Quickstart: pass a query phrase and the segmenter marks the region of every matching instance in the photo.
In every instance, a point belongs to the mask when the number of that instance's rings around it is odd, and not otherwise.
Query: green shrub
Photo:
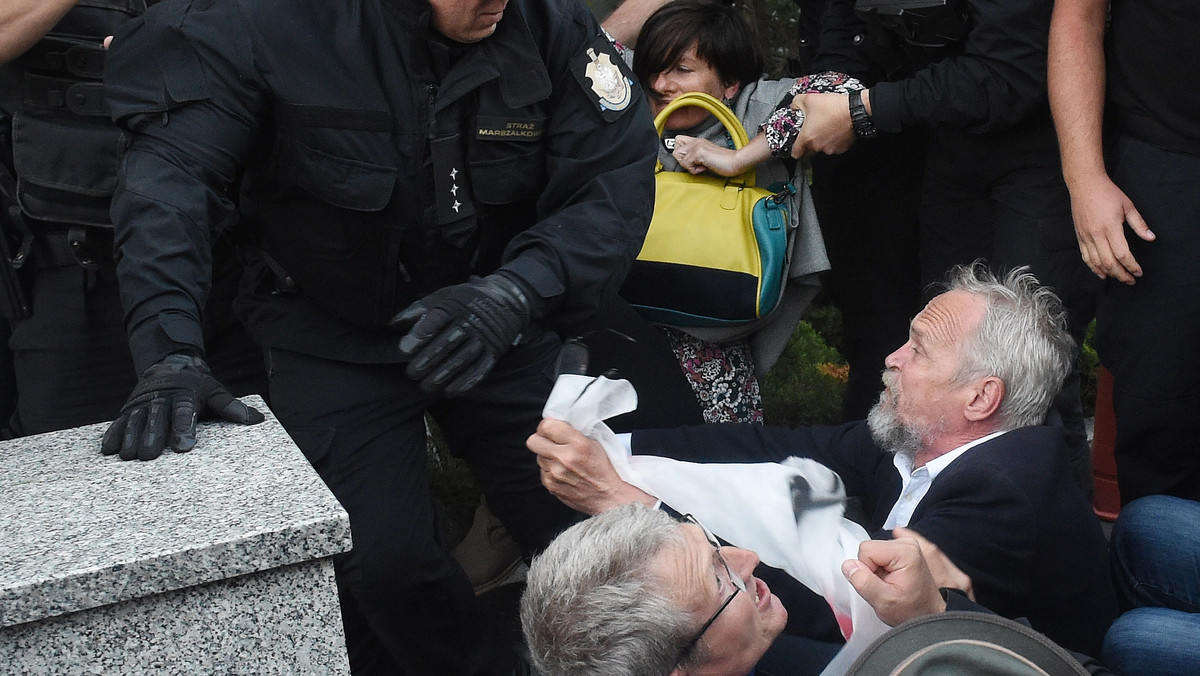
[[[1094,346],[1095,321],[1093,320],[1088,328],[1080,356],[1081,384],[1080,382],[1082,407],[1085,418],[1094,416],[1097,391],[1097,376],[1096,371],[1100,364],[1098,354]]]
[[[805,312],[804,318],[824,341],[828,345],[839,351],[839,364],[843,361],[840,355],[843,336],[841,312],[820,294]]]
[[[845,388],[846,368],[840,355],[813,326],[807,319],[799,324],[778,362],[761,382],[764,406],[764,416],[767,424],[785,426],[835,424],[841,420],[841,403]],[[821,321],[832,323],[832,317],[821,315]]]

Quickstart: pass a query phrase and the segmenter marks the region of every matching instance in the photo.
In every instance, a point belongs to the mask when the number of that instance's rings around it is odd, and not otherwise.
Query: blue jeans
[[[1124,676],[1147,674],[1166,676],[1200,674],[1200,644],[1195,640],[1200,634],[1200,503],[1170,496],[1155,495],[1141,498],[1124,506],[1112,533],[1114,576],[1122,601],[1134,608],[1117,619],[1106,635],[1103,650],[1104,660],[1110,668]]]

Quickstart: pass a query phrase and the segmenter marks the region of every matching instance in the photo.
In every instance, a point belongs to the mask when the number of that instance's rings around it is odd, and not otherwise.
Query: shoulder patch
[[[636,99],[639,90],[628,67],[605,35],[600,34],[579,54],[571,59],[571,72],[580,84],[585,94],[595,105],[606,121],[616,120],[629,108]]]

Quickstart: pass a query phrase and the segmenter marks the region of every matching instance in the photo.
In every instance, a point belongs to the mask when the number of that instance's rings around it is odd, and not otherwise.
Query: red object
[[[1121,504],[1117,480],[1117,468],[1114,455],[1116,428],[1112,394],[1113,386],[1113,377],[1110,371],[1100,365],[1097,369],[1097,390],[1092,447],[1092,456],[1094,491],[1093,509],[1097,516],[1107,521],[1114,521],[1119,513]]]

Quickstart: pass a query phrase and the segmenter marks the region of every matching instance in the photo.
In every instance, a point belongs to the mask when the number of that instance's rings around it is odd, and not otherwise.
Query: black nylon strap
[[[109,113],[104,98],[102,82],[81,82],[69,79],[30,74],[25,76],[26,90],[26,105],[37,107],[55,109],[65,109],[82,116],[95,116],[108,117]]]
[[[21,58],[21,62],[27,71],[44,71],[97,81],[102,79],[106,51],[100,41],[94,43],[54,36],[46,36],[27,51]]]

